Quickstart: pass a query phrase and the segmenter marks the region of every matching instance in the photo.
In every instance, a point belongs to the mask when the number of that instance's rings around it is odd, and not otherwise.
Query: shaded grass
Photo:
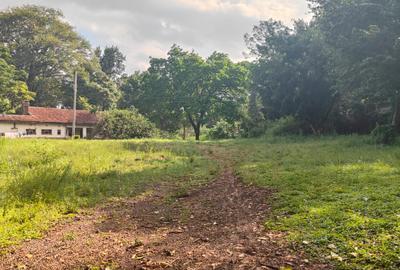
[[[98,141],[13,140],[0,140],[0,247],[4,248],[22,240],[40,237],[42,232],[58,219],[78,212],[80,208],[92,206],[102,201],[116,197],[132,197],[145,192],[153,185],[163,182],[169,182],[175,185],[184,187],[203,184],[209,180],[217,169],[216,165],[201,156],[192,143],[178,142],[163,140]]]
[[[331,138],[269,138],[261,140],[246,140],[221,142],[235,159],[238,165],[237,172],[246,182],[268,187],[277,191],[273,212],[266,223],[268,229],[286,231],[291,240],[301,245],[316,257],[333,261],[338,269],[400,269],[400,146],[384,147],[368,144],[366,137],[350,136]]]

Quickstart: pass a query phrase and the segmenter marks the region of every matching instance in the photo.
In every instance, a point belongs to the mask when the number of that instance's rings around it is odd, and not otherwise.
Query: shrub
[[[148,138],[156,135],[157,131],[153,123],[152,123],[146,118],[142,115],[137,112],[137,110],[132,109],[130,110],[112,110],[102,113],[101,118],[96,129],[98,135],[103,138],[116,139],[146,138]]]
[[[249,138],[254,138],[259,137],[265,134],[266,130],[266,124],[265,120],[258,122],[252,121],[248,119],[245,119],[241,124],[240,129],[241,127],[241,131],[240,132],[242,137]]]
[[[224,120],[220,120],[222,121],[217,122],[215,126],[211,128],[208,132],[208,137],[211,139],[225,139],[234,138],[235,136],[235,126],[229,123]]]
[[[396,131],[394,126],[392,125],[378,125],[371,133],[372,138],[375,143],[377,144],[381,144],[390,145],[395,143],[396,135]]]
[[[277,136],[294,135],[298,135],[303,133],[303,129],[302,124],[293,117],[292,116],[288,116],[280,119],[272,123],[271,127],[269,131],[272,135]]]

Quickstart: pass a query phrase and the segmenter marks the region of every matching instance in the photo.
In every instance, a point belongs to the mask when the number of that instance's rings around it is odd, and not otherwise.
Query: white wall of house
[[[14,138],[20,137],[29,138],[53,138],[57,139],[67,138],[67,126],[58,124],[46,124],[24,123],[15,123],[4,122],[0,122],[0,134],[4,134],[6,138],[7,137]],[[87,134],[87,127],[77,126],[77,128],[83,128],[83,137],[86,138]],[[28,134],[31,130],[36,130],[36,134]],[[49,130],[51,130],[51,134],[46,134]]]

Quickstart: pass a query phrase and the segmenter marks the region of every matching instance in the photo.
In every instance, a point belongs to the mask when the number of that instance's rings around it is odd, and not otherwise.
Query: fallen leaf
[[[330,244],[329,243],[328,248],[332,249],[336,249],[336,246],[334,244]]]
[[[32,259],[33,257],[33,255],[31,254],[26,254],[26,256],[28,259]]]
[[[341,262],[343,261],[343,258],[337,254],[333,252],[331,252],[330,257],[330,258],[335,259]]]

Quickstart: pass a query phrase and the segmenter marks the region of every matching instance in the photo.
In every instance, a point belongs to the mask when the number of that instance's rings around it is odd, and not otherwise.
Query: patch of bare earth
[[[309,262],[301,251],[295,250],[284,241],[284,235],[265,231],[262,225],[269,208],[266,198],[271,195],[268,190],[242,184],[235,176],[229,165],[225,164],[223,172],[212,182],[206,186],[189,192],[179,194],[180,198],[170,197],[171,188],[159,187],[150,195],[137,199],[122,200],[109,203],[71,220],[60,223],[47,233],[43,239],[27,241],[19,247],[14,247],[10,253],[0,258],[0,269],[90,269],[96,267],[107,269],[277,269],[284,267],[295,269],[324,269],[328,266]]]

